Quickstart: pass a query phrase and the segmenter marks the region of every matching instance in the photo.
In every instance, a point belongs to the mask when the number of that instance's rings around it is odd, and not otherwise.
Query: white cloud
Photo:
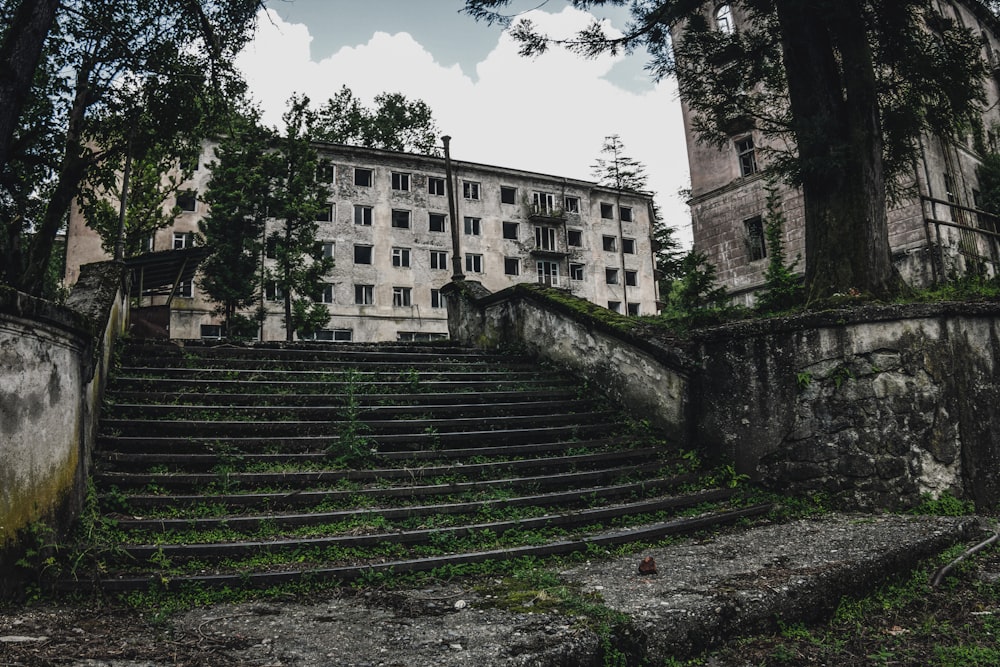
[[[454,158],[590,180],[590,165],[597,159],[605,135],[620,134],[628,155],[646,164],[650,188],[656,191],[665,217],[687,243],[690,236],[689,215],[676,190],[687,186],[688,174],[680,112],[674,82],[662,82],[643,94],[623,90],[604,78],[620,57],[603,56],[589,60],[556,48],[532,60],[518,55],[518,47],[506,33],[476,69],[476,82],[465,76],[457,64],[446,68],[435,61],[432,54],[407,33],[376,33],[365,43],[344,47],[325,60],[313,63],[308,52],[312,38],[305,25],[285,23],[273,10],[261,23],[255,42],[237,60],[269,124],[278,125],[287,99],[294,93],[304,93],[319,104],[345,85],[366,103],[380,92],[396,92],[428,102],[440,129],[453,137],[452,152]],[[538,11],[529,16],[541,30],[567,35],[591,22],[590,15],[568,7],[556,15]]]

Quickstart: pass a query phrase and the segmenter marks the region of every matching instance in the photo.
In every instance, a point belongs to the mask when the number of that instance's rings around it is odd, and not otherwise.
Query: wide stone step
[[[434,570],[439,568],[529,557],[539,558],[587,551],[595,547],[607,548],[629,543],[657,541],[668,536],[702,530],[762,515],[771,510],[771,505],[758,505],[750,507],[620,529],[596,532],[576,539],[557,540],[540,544],[399,560],[385,560],[327,567],[320,565],[304,568],[292,564],[287,569],[245,570],[191,575],[175,574],[165,578],[161,573],[139,576],[102,577],[98,580],[63,580],[59,586],[65,590],[77,590],[99,586],[107,591],[125,591],[146,590],[154,586],[177,589],[194,585],[200,587],[265,588],[304,581],[315,582],[335,581],[348,583],[363,576],[381,572],[399,574]]]
[[[377,422],[417,419],[433,415],[434,419],[449,419],[453,417],[474,418],[588,412],[598,407],[597,402],[591,399],[568,398],[556,399],[539,397],[535,400],[505,401],[498,397],[493,401],[420,402],[415,405],[401,405],[389,398],[388,404],[376,404],[371,395],[363,404],[352,396],[343,396],[341,402],[324,405],[268,405],[128,404],[118,403],[111,408],[106,423],[112,424],[119,420],[136,421],[251,421],[258,423],[265,421],[315,421],[336,422],[350,419]]]
[[[224,464],[230,464],[237,458],[243,466],[312,465],[328,465],[333,457],[325,451],[274,453],[248,453],[220,447],[219,453],[185,453],[179,454],[157,451],[145,451],[127,452],[104,449],[95,452],[95,459],[102,471],[141,471],[153,466],[164,466],[172,470],[205,470]],[[410,451],[378,451],[377,460],[382,462],[409,463],[410,467],[436,462],[448,462],[487,458],[536,457],[570,451],[608,450],[635,446],[633,438],[617,437],[588,440],[560,441],[513,445]]]
[[[168,533],[227,530],[250,534],[266,528],[274,528],[283,531],[310,526],[320,526],[358,520],[379,520],[396,521],[447,516],[491,514],[526,508],[567,508],[598,505],[639,497],[660,495],[696,483],[696,475],[687,474],[600,486],[592,486],[539,493],[436,503],[419,503],[382,506],[351,507],[344,509],[304,508],[296,512],[250,511],[240,514],[230,513],[220,506],[207,506],[192,514],[184,514],[184,508],[171,509],[169,516],[152,516],[149,511],[140,516],[122,512],[121,493],[112,497],[102,496],[101,503],[114,505],[113,519],[118,529],[133,533]],[[205,509],[223,511],[210,515],[206,514]]]
[[[313,421],[289,420],[271,421],[259,420],[192,420],[118,419],[111,418],[102,420],[103,432],[127,436],[152,432],[167,436],[196,436],[202,438],[215,438],[253,435],[257,436],[284,437],[299,435],[317,435],[336,436],[356,421],[340,418]],[[589,425],[607,423],[617,415],[610,411],[587,412],[534,415],[503,415],[483,417],[464,417],[420,419],[364,419],[365,434],[379,440],[386,435],[416,436],[422,434],[439,434],[460,432],[487,431],[506,432],[534,427],[539,428],[566,426],[584,428]]]
[[[419,453],[427,450],[507,446],[570,441],[577,439],[587,440],[621,433],[625,429],[620,423],[602,422],[582,426],[576,423],[545,427],[480,430],[379,434],[374,440],[380,455],[392,452]],[[117,435],[106,432],[99,436],[98,443],[101,449],[129,453],[164,451],[174,454],[236,451],[251,453],[259,453],[279,450],[283,452],[321,452],[338,449],[339,437],[327,435],[290,435],[246,436],[242,437],[191,435],[173,436]]]
[[[336,344],[312,346],[300,343],[289,346],[258,344],[251,346],[227,345],[206,345],[188,342],[182,345],[164,344],[131,344],[121,358],[127,363],[144,359],[182,359],[188,362],[195,362],[222,359],[311,360],[330,360],[360,362],[373,361],[448,360],[464,361],[469,360],[493,363],[501,363],[511,360],[515,356],[483,351],[451,344],[443,344],[431,346],[397,345]]]
[[[369,392],[334,393],[329,391],[306,393],[290,393],[281,391],[273,387],[270,393],[173,392],[116,391],[113,411],[127,406],[134,409],[145,405],[179,406],[343,406],[353,402],[357,405],[413,405],[440,406],[462,404],[507,403],[534,401],[564,401],[576,399],[578,392],[571,388],[510,389],[506,390],[491,386],[489,391],[465,391],[413,393],[401,392],[388,392],[383,385],[372,385]]]
[[[413,530],[372,531],[368,532],[308,537],[276,538],[265,540],[245,540],[228,542],[174,543],[163,540],[154,544],[126,545],[121,550],[130,558],[141,561],[161,554],[175,560],[232,558],[262,553],[275,553],[317,547],[368,547],[386,543],[405,544],[424,544],[446,537],[460,537],[479,532],[490,531],[497,535],[516,530],[541,530],[555,528],[567,528],[613,522],[624,518],[655,514],[666,511],[673,512],[698,505],[723,502],[733,497],[735,492],[726,488],[676,496],[671,496],[594,508],[568,510],[563,512],[503,521],[475,522]]]
[[[293,381],[242,379],[117,376],[112,382],[110,387],[115,397],[142,394],[153,396],[175,396],[191,393],[216,394],[243,394],[260,397],[287,394],[344,394],[350,392],[358,396],[385,394],[416,394],[417,390],[431,394],[513,392],[551,389],[555,390],[577,388],[578,381],[562,376],[540,377],[536,374],[518,374],[504,378],[484,379],[483,373],[463,374],[464,379],[422,379],[417,383],[396,380],[352,382],[334,382],[304,379]]]
[[[156,508],[207,505],[231,508],[252,508],[257,507],[284,508],[318,506],[323,504],[356,503],[361,499],[374,503],[392,502],[396,500],[451,496],[476,492],[515,491],[569,488],[584,485],[600,485],[618,482],[631,478],[646,478],[659,472],[664,466],[659,462],[634,465],[623,465],[593,470],[561,473],[557,475],[540,475],[525,477],[465,481],[420,485],[412,484],[341,489],[323,487],[320,482],[306,490],[289,488],[265,493],[250,491],[242,493],[224,491],[238,488],[234,480],[224,475],[216,476],[221,493],[135,495],[115,493],[115,500],[122,506],[136,512]]]
[[[99,484],[115,486],[124,489],[153,485],[169,491],[194,489],[218,483],[223,475],[227,484],[235,484],[242,488],[257,486],[271,486],[301,488],[347,481],[368,483],[400,480],[410,482],[446,477],[470,479],[501,473],[556,473],[596,467],[605,464],[620,464],[630,461],[646,461],[657,458],[656,448],[637,449],[508,461],[395,468],[253,472],[226,471],[213,473],[141,473],[115,472],[97,473],[94,478]]]

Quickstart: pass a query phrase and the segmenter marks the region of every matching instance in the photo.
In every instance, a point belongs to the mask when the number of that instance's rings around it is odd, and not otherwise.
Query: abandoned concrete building
[[[452,278],[452,241],[444,158],[322,143],[318,148],[332,194],[329,208],[320,219],[318,238],[337,265],[318,289],[315,297],[327,305],[332,317],[316,338],[340,341],[423,340],[447,337],[446,303],[439,290]],[[591,182],[453,160],[462,272],[494,292],[519,282],[540,282],[566,289],[580,297],[623,314],[655,314],[657,297],[651,236],[652,196],[617,191]],[[219,337],[221,322],[195,279],[181,282],[172,297],[161,290],[143,289],[143,306],[169,304],[169,337],[180,339]],[[175,200],[182,211],[172,226],[158,231],[148,247],[151,252],[186,249],[197,242],[198,223],[209,211],[200,197],[209,183],[215,146],[206,141],[196,171]],[[96,235],[76,209],[69,224],[66,282],[74,285],[82,264],[107,258]],[[265,283],[261,296],[268,311],[262,334],[265,340],[284,339],[281,293]]]
[[[906,181],[899,184],[904,193],[889,209],[889,241],[896,267],[911,286],[924,287],[974,268],[995,276],[1000,266],[1000,226],[997,219],[978,210],[979,198],[977,171],[984,151],[996,152],[1000,122],[1000,22],[979,0],[936,0],[936,10],[982,36],[982,57],[988,62],[991,75],[985,83],[986,102],[981,116],[982,136],[948,137],[925,135],[920,138],[918,153]],[[727,147],[720,149],[698,140],[691,108],[681,96],[691,180],[690,203],[694,248],[706,254],[717,270],[718,282],[728,290],[734,302],[752,305],[754,292],[762,287],[767,266],[767,249],[764,234],[767,153],[769,148],[781,149],[777,142],[752,127],[733,134]],[[805,256],[803,228],[803,202],[801,192],[783,184],[778,189],[785,219],[784,240],[787,257]],[[720,32],[739,31],[747,16],[738,4],[705,4],[706,20]],[[804,258],[796,269],[803,271]]]

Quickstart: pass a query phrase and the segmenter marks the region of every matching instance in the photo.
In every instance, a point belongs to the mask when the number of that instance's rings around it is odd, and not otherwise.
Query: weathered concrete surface
[[[60,658],[57,664],[98,667],[163,667],[182,664],[246,665],[455,667],[465,665],[483,666],[583,667],[604,665],[599,636],[578,618],[555,614],[506,611],[472,586],[489,582],[473,581],[419,590],[387,592],[202,607],[171,618],[165,626],[135,625],[133,617],[105,624],[108,642],[97,641],[85,615],[108,615],[110,610],[78,611],[65,607],[0,612],[0,664],[49,664],[14,661],[50,646]],[[683,656],[726,639],[773,627],[776,619],[801,620],[829,613],[844,594],[864,594],[892,573],[903,571],[953,542],[977,540],[976,519],[854,515],[832,515],[817,519],[733,531],[699,541],[687,540],[638,555],[591,562],[560,573],[565,581],[583,592],[599,592],[606,605],[625,614],[631,620],[614,634],[617,647],[633,658],[647,657],[653,665],[670,656]],[[644,554],[655,558],[659,574],[640,577],[636,566]],[[169,660],[160,651],[163,646],[174,647]],[[113,636],[120,627],[128,627],[127,636]],[[3,637],[19,637],[20,642],[4,644]]]
[[[97,419],[113,343],[124,327],[128,307],[120,268],[110,263],[86,266],[76,289],[65,308],[9,289],[0,290],[0,494],[0,592],[13,584],[14,564],[23,548],[19,536],[34,523],[42,521],[57,534],[72,522],[84,499],[91,449],[96,437]]]

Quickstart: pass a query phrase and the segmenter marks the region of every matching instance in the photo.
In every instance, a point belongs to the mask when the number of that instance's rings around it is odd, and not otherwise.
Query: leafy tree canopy
[[[0,86],[0,121],[11,108],[7,103],[21,93],[25,101],[16,111],[15,127],[8,140],[0,131],[3,161],[0,165],[0,253],[4,282],[30,293],[38,293],[56,235],[84,181],[94,174],[98,188],[107,176],[94,173],[103,165],[119,170],[126,154],[143,161],[149,151],[166,151],[179,137],[200,131],[207,116],[243,87],[232,67],[232,59],[251,36],[261,0],[186,0],[168,3],[155,0],[63,0],[56,9],[53,21],[39,30],[13,22],[3,36],[0,59],[12,43],[41,45],[40,58],[24,85]],[[43,7],[34,0],[0,0],[0,16],[16,16],[26,6]]]
[[[930,0],[734,0],[725,6],[737,20],[734,29],[721,29],[715,13],[724,6],[707,0],[572,0],[580,9],[629,4],[633,19],[621,36],[609,36],[598,21],[572,37],[541,35],[527,19],[515,22],[503,13],[510,0],[466,0],[465,11],[476,19],[510,26],[525,55],[538,54],[557,43],[585,56],[647,49],[651,57],[648,68],[655,79],[676,74],[680,90],[692,113],[693,126],[703,141],[727,146],[738,135],[754,132],[766,138],[773,168],[802,190],[805,202],[806,290],[810,300],[855,290],[886,297],[904,288],[889,258],[886,197],[914,154],[921,132],[933,132],[949,138],[966,130],[983,100],[983,79],[986,72],[979,37],[949,16],[942,16]]]
[[[439,132],[433,119],[430,107],[421,100],[410,101],[401,93],[381,93],[374,98],[374,108],[366,108],[347,86],[343,86],[334,97],[330,98],[316,113],[314,132],[316,140],[397,151],[413,152],[430,155],[440,155],[438,144]]]

